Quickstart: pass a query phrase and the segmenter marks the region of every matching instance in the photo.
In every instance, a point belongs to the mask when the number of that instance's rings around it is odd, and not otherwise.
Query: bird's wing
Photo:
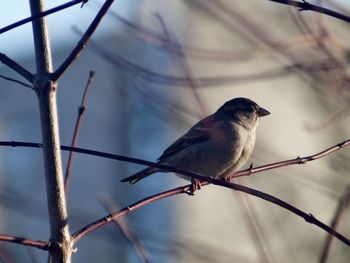
[[[213,120],[213,116],[211,115],[196,123],[187,133],[186,133],[169,146],[158,159],[158,160],[162,160],[170,156],[175,154],[180,151],[188,147],[207,140],[210,138],[210,128],[212,124]]]

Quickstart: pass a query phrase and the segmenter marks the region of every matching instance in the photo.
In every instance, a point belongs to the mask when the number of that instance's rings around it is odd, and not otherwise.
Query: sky
[[[48,16],[49,33],[53,49],[58,48],[62,45],[74,45],[79,40],[79,36],[73,32],[72,27],[77,27],[82,31],[84,31],[97,13],[98,7],[102,5],[103,1],[91,0],[81,9],[79,4],[54,14]],[[32,32],[31,23],[28,23],[0,35],[0,52],[4,53],[14,59],[19,59],[30,54],[33,50]],[[3,1],[1,10],[0,29],[8,25],[30,16],[29,0],[17,0],[13,1]],[[115,23],[110,23],[111,19],[107,15],[93,37],[100,37],[113,31],[118,30],[119,25]],[[112,9],[127,17],[128,7],[132,1],[124,0],[118,0],[113,4]],[[47,0],[45,10],[52,8],[68,1]]]

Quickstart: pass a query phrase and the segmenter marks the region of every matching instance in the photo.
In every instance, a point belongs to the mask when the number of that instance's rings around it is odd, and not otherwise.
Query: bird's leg
[[[200,190],[201,188],[201,182],[198,180],[194,178],[191,178],[191,184],[190,191],[193,195],[196,190]]]
[[[186,192],[189,196],[190,195],[194,196],[194,192],[197,190],[200,190],[201,188],[201,182],[198,180],[194,178],[191,178],[191,186],[190,184],[189,190],[185,191],[185,194]]]

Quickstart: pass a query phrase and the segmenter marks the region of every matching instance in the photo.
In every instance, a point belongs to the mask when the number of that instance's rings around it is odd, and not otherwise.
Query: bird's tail
[[[130,184],[134,184],[146,177],[150,176],[150,175],[159,171],[159,169],[154,167],[149,167],[131,176],[125,178],[120,181],[123,182],[128,182]]]

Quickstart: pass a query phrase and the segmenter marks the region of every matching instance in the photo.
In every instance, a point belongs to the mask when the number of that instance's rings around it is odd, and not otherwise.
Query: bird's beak
[[[257,112],[258,116],[261,117],[271,114],[269,111],[261,107],[260,107]]]

